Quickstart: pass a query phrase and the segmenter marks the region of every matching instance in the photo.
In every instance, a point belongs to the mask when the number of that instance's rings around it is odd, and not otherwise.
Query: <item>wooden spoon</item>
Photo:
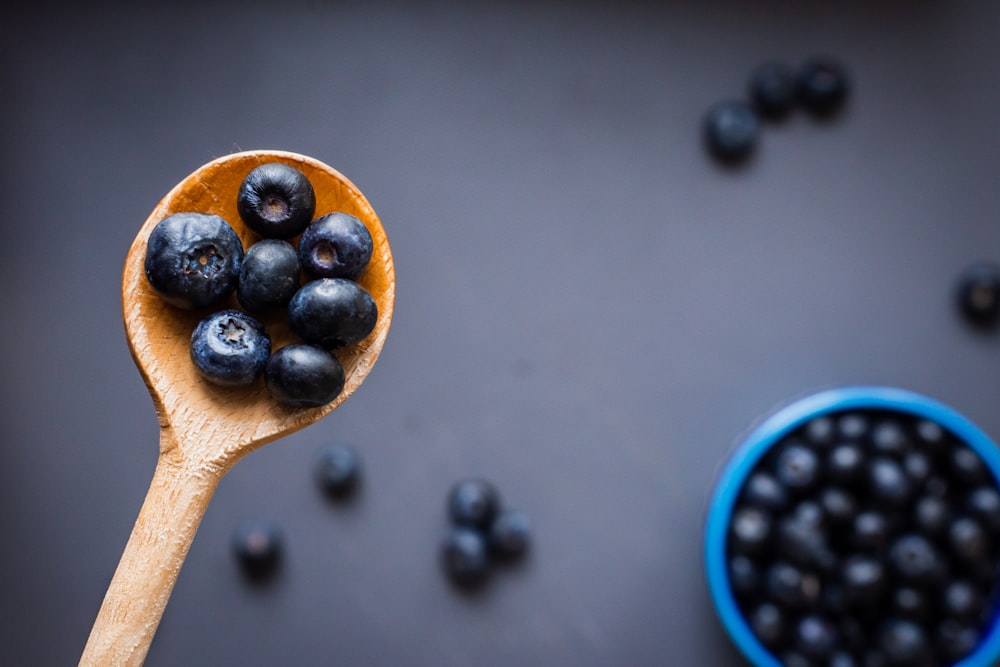
[[[206,164],[183,180],[159,203],[138,232],[124,265],[122,288],[124,322],[131,352],[152,396],[160,423],[160,452],[151,485],[100,610],[79,664],[90,666],[132,666],[142,665],[185,557],[213,493],[223,475],[244,455],[264,444],[309,425],[337,408],[365,379],[383,347],[393,313],[395,278],[390,246],[377,215],[360,191],[338,171],[311,158],[289,152],[257,151],[228,155]],[[276,160],[296,167],[310,179],[316,193],[316,216],[339,210],[360,218],[375,241],[372,260],[358,282],[372,294],[378,306],[378,321],[373,331],[364,341],[335,352],[345,368],[346,382],[343,391],[332,403],[318,408],[292,409],[276,404],[260,381],[247,388],[222,388],[203,381],[189,357],[190,333],[207,312],[182,310],[165,304],[147,283],[143,268],[147,239],[156,223],[175,212],[190,211],[218,214],[235,228],[246,249],[259,238],[243,224],[236,210],[237,191],[246,174],[260,164]],[[281,314],[264,320],[276,349],[295,340]],[[234,299],[223,307],[237,307]]]

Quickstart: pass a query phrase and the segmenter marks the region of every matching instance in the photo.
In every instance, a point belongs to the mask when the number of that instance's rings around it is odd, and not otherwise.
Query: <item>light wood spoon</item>
[[[153,399],[160,424],[160,452],[151,485],[97,617],[79,665],[130,666],[142,665],[185,557],[208,504],[222,476],[244,455],[264,444],[302,428],[329,414],[354,392],[369,373],[385,342],[393,312],[395,279],[390,247],[380,220],[361,192],[338,171],[309,157],[281,151],[255,151],[228,155],[206,164],[183,180],[158,204],[139,231],[126,258],[122,284],[123,315],[130,350]],[[189,355],[190,335],[205,311],[185,311],[165,304],[149,286],[143,268],[147,239],[155,224],[175,212],[192,211],[219,215],[234,227],[247,249],[259,238],[241,222],[236,207],[238,189],[246,174],[259,164],[277,160],[300,169],[310,180],[316,193],[316,216],[340,210],[356,216],[366,225],[374,240],[373,258],[358,282],[372,294],[378,307],[377,325],[364,341],[335,352],[345,368],[346,384],[340,396],[327,406],[304,409],[284,408],[272,400],[261,380],[248,388],[222,388],[205,382],[196,372]],[[282,314],[264,320],[276,349],[295,340]],[[237,307],[234,299],[222,307]]]

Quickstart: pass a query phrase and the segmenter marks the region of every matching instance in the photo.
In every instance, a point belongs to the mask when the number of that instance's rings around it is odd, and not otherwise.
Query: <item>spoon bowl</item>
[[[160,425],[160,454],[151,486],[88,640],[80,665],[141,665],[204,511],[221,477],[244,455],[264,444],[302,428],[329,414],[353,393],[369,373],[384,344],[393,313],[395,278],[390,246],[377,215],[360,191],[338,171],[312,158],[284,151],[254,151],[232,154],[207,163],[184,179],[165,196],[141,227],[127,255],[122,280],[123,317],[130,350],[153,399]],[[208,311],[238,306],[234,296],[211,309],[185,310],[166,304],[151,287],[144,274],[146,243],[157,222],[174,213],[189,211],[219,215],[235,229],[245,249],[261,238],[242,223],[236,207],[237,191],[249,171],[266,162],[284,162],[302,171],[312,183],[316,197],[316,217],[335,211],[347,212],[363,221],[374,241],[371,262],[357,281],[375,298],[379,318],[372,332],[360,342],[334,352],[345,369],[345,387],[335,400],[321,407],[297,409],[282,406],[272,398],[261,380],[247,387],[220,387],[202,379],[190,359],[191,332]],[[274,350],[297,340],[282,314],[260,317],[269,332]]]

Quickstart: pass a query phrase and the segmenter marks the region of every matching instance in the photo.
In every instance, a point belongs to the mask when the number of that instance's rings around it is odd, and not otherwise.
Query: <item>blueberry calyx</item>
[[[311,275],[318,278],[345,278],[354,280],[362,273],[369,263],[373,250],[373,240],[366,226],[357,217],[341,212],[335,212],[317,218],[305,230],[299,242],[299,255],[302,266]]]
[[[248,174],[240,186],[237,198],[237,210],[247,226],[265,238],[287,239],[300,234],[309,224],[315,211],[315,193],[307,177],[295,167],[279,162],[261,164]]]
[[[164,301],[179,308],[193,309],[214,305],[222,301],[236,289],[243,257],[243,247],[234,229],[219,216],[192,212],[179,212],[166,217],[154,227],[147,241],[144,270],[149,283]]]
[[[200,374],[207,380],[220,386],[237,386],[251,384],[263,371],[271,349],[271,341],[262,324],[251,316],[236,310],[223,310],[209,316],[199,323],[192,334],[190,350],[192,360]]]

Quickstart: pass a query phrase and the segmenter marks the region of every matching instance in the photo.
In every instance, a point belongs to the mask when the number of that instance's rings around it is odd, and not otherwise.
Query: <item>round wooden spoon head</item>
[[[309,157],[282,151],[250,151],[224,156],[201,167],[178,184],[157,205],[139,231],[129,251],[123,272],[122,293],[124,322],[130,350],[152,396],[162,428],[161,447],[163,454],[177,446],[185,460],[216,466],[223,471],[250,450],[310,424],[330,413],[353,393],[369,373],[385,342],[393,313],[395,278],[390,246],[378,217],[361,192],[337,170]],[[372,333],[363,341],[334,352],[345,368],[346,381],[342,393],[332,402],[322,407],[301,409],[283,407],[270,396],[261,379],[249,387],[225,388],[209,383],[200,376],[190,358],[190,337],[197,323],[209,313],[222,308],[238,308],[236,299],[206,310],[184,310],[164,303],[145,278],[144,263],[147,241],[154,226],[169,214],[188,211],[219,215],[234,228],[246,249],[261,238],[243,223],[236,209],[238,188],[251,169],[268,162],[283,162],[298,168],[310,179],[316,194],[316,217],[338,210],[359,217],[372,235],[374,248],[371,261],[358,281],[373,296],[378,308],[378,320]],[[261,319],[271,336],[273,351],[298,340],[289,328],[284,311]]]

